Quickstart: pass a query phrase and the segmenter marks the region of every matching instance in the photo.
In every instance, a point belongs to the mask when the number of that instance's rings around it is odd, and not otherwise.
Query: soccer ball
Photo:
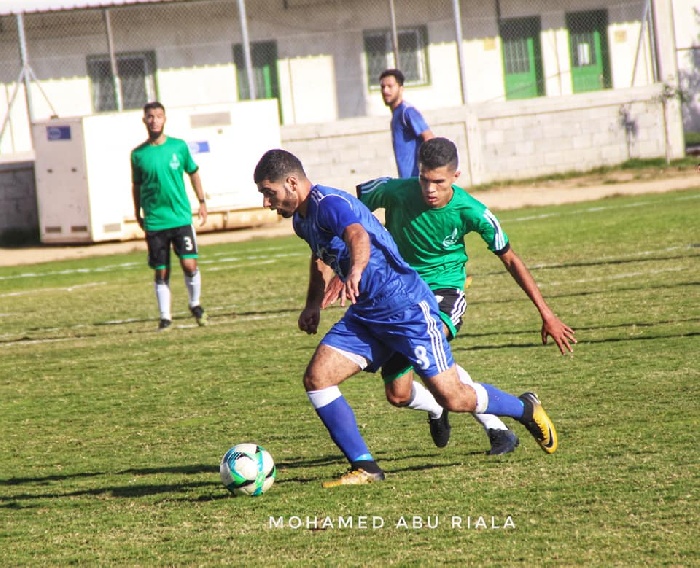
[[[276,468],[272,456],[262,447],[253,443],[242,443],[234,446],[225,453],[220,464],[220,474],[223,485],[235,495],[258,496],[268,490],[273,484],[276,477]]]

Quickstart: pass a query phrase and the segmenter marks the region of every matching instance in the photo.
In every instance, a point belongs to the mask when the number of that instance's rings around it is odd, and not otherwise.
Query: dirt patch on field
[[[494,211],[531,206],[551,205],[596,200],[608,196],[667,192],[679,190],[700,188],[700,174],[693,169],[673,171],[651,170],[609,172],[604,174],[594,174],[560,180],[545,180],[534,183],[492,188],[470,192]],[[67,246],[47,245],[31,247],[0,248],[0,266],[26,265],[54,261],[141,251],[145,252],[146,248],[144,241],[129,241]],[[199,234],[198,241],[200,247],[215,243],[235,242],[293,234],[291,220],[281,220],[277,223],[255,228],[233,230]]]

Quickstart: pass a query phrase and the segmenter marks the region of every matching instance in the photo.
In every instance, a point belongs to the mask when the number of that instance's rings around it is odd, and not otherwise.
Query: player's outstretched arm
[[[573,353],[573,345],[577,343],[574,330],[559,319],[545,301],[537,284],[525,264],[510,247],[506,252],[499,256],[504,265],[513,278],[524,291],[539,311],[542,321],[541,335],[543,344],[547,344],[547,338],[551,337],[556,344],[562,354]]]

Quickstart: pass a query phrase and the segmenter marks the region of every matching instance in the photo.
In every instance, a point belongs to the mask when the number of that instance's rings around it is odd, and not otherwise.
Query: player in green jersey
[[[155,291],[160,315],[159,330],[168,330],[172,324],[170,286],[170,247],[174,250],[180,261],[188,294],[190,311],[200,326],[207,324],[207,316],[200,304],[201,286],[201,277],[197,264],[198,252],[195,229],[192,223],[192,211],[183,178],[187,174],[198,199],[200,226],[207,221],[207,208],[198,168],[185,141],[165,135],[164,130],[166,119],[164,106],[159,102],[150,102],[144,106],[143,121],[148,132],[148,139],[131,152],[132,190],[135,217],[146,234],[149,266],[155,270]]]
[[[491,251],[499,257],[508,271],[538,309],[543,322],[541,332],[543,344],[551,336],[563,354],[572,351],[572,344],[576,343],[573,330],[557,318],[546,302],[525,264],[516,254],[496,217],[484,205],[455,184],[459,174],[457,149],[450,140],[438,137],[424,142],[419,152],[420,170],[418,178],[400,179],[380,178],[357,186],[359,198],[372,210],[385,208],[385,225],[395,240],[402,256],[423,278],[437,297],[446,336],[450,341],[458,333],[467,306],[464,292],[467,256],[464,238],[470,232],[478,233]],[[449,441],[450,428],[447,415],[424,386],[413,380],[406,361],[397,356],[382,368],[387,399],[394,405],[429,411],[431,434],[437,446],[442,447]],[[475,415],[488,434],[491,445],[489,453],[493,455],[512,452],[518,444],[518,439],[498,417],[491,415]],[[329,285],[324,305],[338,297],[333,285]],[[463,380],[469,380],[468,372],[457,366]]]

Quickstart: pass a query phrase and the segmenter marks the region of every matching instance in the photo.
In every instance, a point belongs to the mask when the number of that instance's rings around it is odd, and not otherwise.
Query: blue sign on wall
[[[188,145],[192,154],[209,153],[210,149],[209,142],[207,141],[196,141],[192,142],[189,142]]]
[[[66,140],[71,140],[71,126],[46,126],[47,138],[48,141]]]

